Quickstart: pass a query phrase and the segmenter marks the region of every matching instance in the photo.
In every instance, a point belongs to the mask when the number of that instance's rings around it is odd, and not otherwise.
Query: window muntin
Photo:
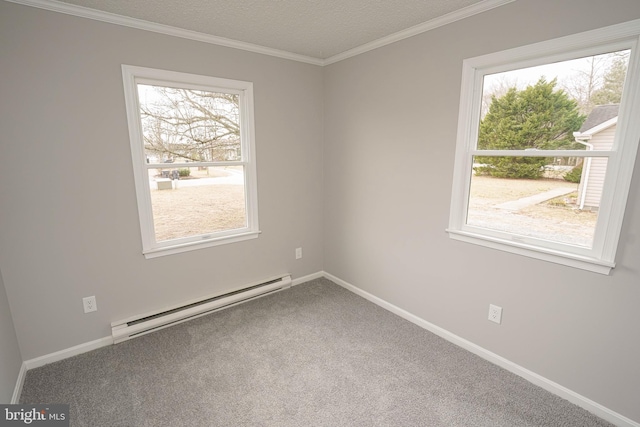
[[[638,126],[627,119],[638,106],[638,81],[636,72],[638,59],[635,51],[640,25],[637,20],[629,23],[503,52],[465,60],[463,68],[463,81],[449,231],[452,238],[607,274],[614,265],[615,254],[633,167],[639,132]],[[507,76],[532,74],[534,82],[544,75],[547,83],[557,76],[547,71],[553,67],[572,65],[584,60],[597,61],[613,54],[628,58],[628,71],[612,144],[605,146],[590,143],[589,136],[579,132],[575,135],[565,134],[563,143],[524,144],[515,143],[490,145],[479,143],[482,133],[481,123],[487,116],[491,102],[487,102],[487,89]],[[514,227],[514,213],[506,210],[501,214],[499,209],[487,218],[482,210],[482,180],[477,167],[487,166],[488,160],[508,163],[517,158],[537,166],[530,168],[545,174],[562,165],[576,163],[604,166],[600,173],[601,193],[595,196],[600,206],[583,216],[596,224],[585,229],[575,230],[575,223],[549,218],[539,219],[532,224],[526,209],[517,213],[523,221]],[[544,228],[553,229],[559,226],[561,231],[556,234],[544,232]],[[546,69],[545,74],[540,75],[540,69]]]
[[[126,100],[144,254],[148,258],[257,237],[258,230],[253,131],[252,83],[123,65]]]

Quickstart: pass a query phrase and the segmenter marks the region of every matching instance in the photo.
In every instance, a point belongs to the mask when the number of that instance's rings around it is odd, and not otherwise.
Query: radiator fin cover
[[[111,323],[114,344],[179,323],[234,305],[291,287],[291,275],[284,275],[255,284],[252,284],[220,294],[186,302],[182,304],[115,322]]]

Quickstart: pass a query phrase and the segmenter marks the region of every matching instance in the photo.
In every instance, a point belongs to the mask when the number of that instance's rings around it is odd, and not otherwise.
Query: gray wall
[[[289,270],[296,277],[325,270],[404,309],[639,422],[640,364],[638,260],[640,256],[640,174],[635,174],[615,271],[607,277],[450,240],[445,232],[448,220],[462,59],[640,17],[638,0],[563,0],[519,0],[511,4],[321,69],[317,67],[0,2],[0,155],[0,265],[23,357],[29,359],[110,335],[110,321]],[[120,70],[121,63],[254,81],[255,97],[261,235],[259,239],[146,261],[142,254]],[[489,302],[504,307],[503,323],[500,327],[485,320]],[[83,315],[81,297],[97,295],[99,312]],[[304,260],[294,261],[294,247],[304,246]]]
[[[322,71],[320,67],[50,12],[0,1],[1,148],[0,163],[0,263],[22,353],[26,360],[111,335],[110,322],[171,304],[236,287],[284,272],[299,277],[322,270]],[[260,235],[258,239],[148,260],[143,258],[131,160],[121,72],[122,63],[254,82]],[[81,298],[95,294],[99,312],[83,314]],[[305,258],[296,262],[294,250],[302,245]]]
[[[22,363],[22,359],[6,294],[1,272],[0,273],[0,344],[0,377],[0,403],[10,403]]]
[[[565,0],[561,1],[519,0],[499,8],[332,65],[325,68],[325,271],[455,334],[640,422],[640,308],[640,276],[639,272],[640,246],[640,163],[638,159],[618,252],[617,267],[611,276],[604,276],[451,240],[445,231],[448,224],[462,66],[463,59],[625,21],[640,18],[640,3],[636,0]],[[486,321],[490,302],[504,308],[502,326]]]

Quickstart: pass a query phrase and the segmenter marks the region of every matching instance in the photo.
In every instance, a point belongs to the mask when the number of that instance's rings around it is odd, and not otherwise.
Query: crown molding
[[[480,2],[431,20],[381,38],[357,47],[338,54],[328,58],[323,61],[323,65],[329,65],[393,43],[437,28],[469,17],[515,1],[517,0],[485,0]]]
[[[217,36],[129,17],[53,0],[4,0],[9,2],[65,14],[128,27],[197,41],[276,57],[321,66],[329,65],[343,60],[431,30],[512,2],[517,0],[485,0],[475,4],[373,41],[325,59],[308,56]]]
[[[324,65],[324,61],[316,58],[244,42],[175,27],[120,15],[52,0],[5,0],[9,2],[75,16],[118,25],[202,42],[276,57],[320,66]]]

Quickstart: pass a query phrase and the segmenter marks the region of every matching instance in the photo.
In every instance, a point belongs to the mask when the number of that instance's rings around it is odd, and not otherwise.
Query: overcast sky
[[[483,94],[492,93],[506,82],[511,86],[515,86],[519,89],[525,89],[528,85],[533,85],[538,81],[541,76],[545,76],[547,81],[557,78],[559,86],[563,86],[581,72],[589,72],[592,57],[582,58],[544,65],[488,75],[484,76],[484,81]],[[595,56],[596,60],[601,68],[601,73],[605,71],[616,57],[614,54],[604,54]]]

